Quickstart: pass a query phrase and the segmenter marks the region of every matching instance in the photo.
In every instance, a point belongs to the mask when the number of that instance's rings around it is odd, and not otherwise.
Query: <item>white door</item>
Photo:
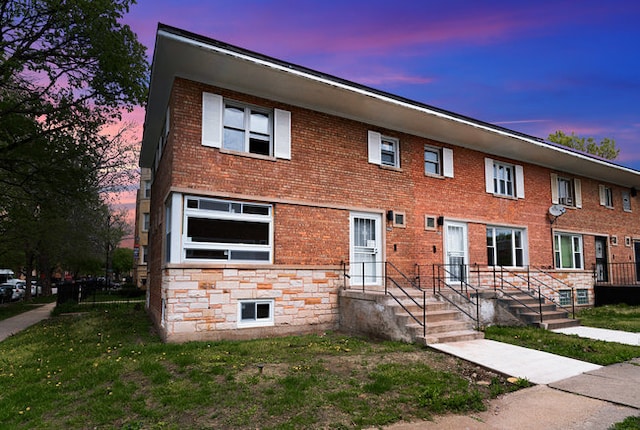
[[[351,231],[350,238],[351,236],[350,252],[351,256],[350,273],[352,285],[365,285],[382,284],[382,258],[381,254],[382,240],[381,234],[382,216],[379,214],[357,213],[352,213],[350,217]]]
[[[467,226],[465,223],[453,222],[445,222],[445,267],[448,274],[448,281],[454,281],[466,280],[467,276],[467,264],[468,260],[467,251]]]

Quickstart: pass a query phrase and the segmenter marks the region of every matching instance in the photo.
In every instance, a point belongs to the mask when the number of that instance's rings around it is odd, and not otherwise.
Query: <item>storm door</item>
[[[596,281],[601,282],[608,282],[609,278],[608,273],[607,246],[607,237],[595,237],[595,251],[596,277]]]
[[[357,213],[351,213],[351,243],[350,248],[351,256],[350,273],[352,285],[365,285],[382,284],[382,258],[381,253],[382,241],[381,232],[382,216],[379,214]]]
[[[445,267],[448,274],[448,280],[452,282],[457,282],[466,280],[467,276],[467,226],[465,223],[451,222],[446,222],[445,227]]]

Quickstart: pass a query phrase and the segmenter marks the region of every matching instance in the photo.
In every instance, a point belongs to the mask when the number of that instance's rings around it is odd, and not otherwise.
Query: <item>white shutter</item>
[[[168,106],[167,108],[165,120],[165,137],[169,134],[170,128],[170,109]]]
[[[525,198],[524,179],[524,177],[523,166],[519,165],[515,165],[516,187],[517,198]]]
[[[278,109],[274,109],[274,154],[276,158],[291,159],[291,112]]]
[[[606,193],[606,189],[604,185],[599,185],[599,195],[600,205],[606,206],[607,204]]]
[[[576,208],[582,208],[581,184],[581,179],[574,179],[574,184],[575,200],[575,204]]]
[[[223,112],[223,98],[219,95],[203,92],[202,113],[202,145],[212,147],[221,148],[222,144]]]
[[[486,192],[489,193],[494,194],[495,189],[494,188],[494,176],[493,178],[494,164],[493,159],[485,158],[485,182]]]
[[[381,163],[381,134],[377,132],[369,130],[368,133],[368,159],[369,163],[380,165]]]
[[[443,176],[453,178],[454,176],[453,155],[453,151],[448,148],[442,148],[443,164]]]
[[[559,202],[558,189],[558,178],[557,174],[553,173],[552,172],[550,176],[551,178],[551,189],[552,203],[554,204],[558,204]]]

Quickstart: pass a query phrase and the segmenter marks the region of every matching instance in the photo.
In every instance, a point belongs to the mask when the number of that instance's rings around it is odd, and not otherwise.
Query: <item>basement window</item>
[[[588,291],[587,289],[577,289],[576,294],[577,298],[576,296],[577,304],[580,305],[587,305],[589,304]]]
[[[570,306],[571,304],[571,290],[566,289],[564,290],[560,290],[559,293],[559,302],[561,306]]]
[[[238,327],[270,326],[274,324],[274,301],[270,299],[268,300],[240,300],[238,306]]]

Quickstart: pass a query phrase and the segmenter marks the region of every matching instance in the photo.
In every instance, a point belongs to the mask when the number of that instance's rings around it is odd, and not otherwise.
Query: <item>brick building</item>
[[[148,248],[148,234],[150,223],[150,205],[151,183],[151,169],[147,168],[141,168],[140,175],[140,186],[137,192],[136,199],[136,211],[134,245],[134,282],[139,289],[147,289],[147,270]]]
[[[161,24],[157,33],[140,164],[152,170],[148,262],[149,312],[166,340],[244,338],[333,329],[340,325],[340,296],[345,289],[384,286],[390,262],[398,275],[431,287],[435,268],[444,268],[446,279],[474,281],[479,288],[490,288],[498,266],[517,276],[537,270],[562,280],[563,287],[549,292],[566,301],[563,291],[577,289],[580,304],[592,304],[594,279],[608,281],[612,263],[634,264],[640,260],[640,225],[636,189],[640,189],[640,172],[558,147],[533,137],[389,94]]]

